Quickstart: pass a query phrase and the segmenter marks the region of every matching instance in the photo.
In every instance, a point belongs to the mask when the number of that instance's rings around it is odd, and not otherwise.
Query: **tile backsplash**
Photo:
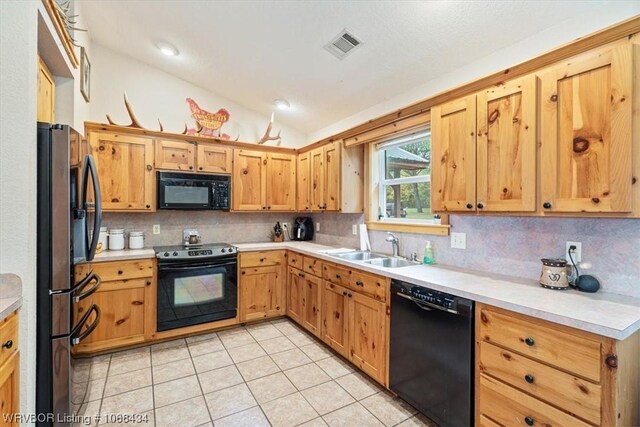
[[[640,297],[640,220],[634,219],[507,217],[497,216],[473,216],[451,215],[452,231],[466,233],[466,250],[451,249],[449,237],[406,233],[394,233],[400,238],[400,255],[407,256],[416,251],[421,260],[426,240],[432,240],[436,262],[442,264],[538,280],[541,267],[540,259],[544,257],[563,257],[566,240],[582,242],[582,271],[599,277],[604,291]],[[183,211],[162,211],[153,213],[104,213],[104,225],[129,231],[136,230],[145,231],[145,246],[181,244],[183,228],[198,228],[205,242],[227,242],[236,243],[270,241],[272,228],[276,221],[291,223],[297,215],[289,213],[235,213],[208,211],[189,212]],[[364,223],[364,214],[311,214],[315,223],[320,222],[320,231],[315,234],[315,243],[344,247],[358,248],[359,237],[352,235],[352,225]],[[385,241],[386,232],[369,231],[373,251],[391,253],[391,245]],[[160,224],[162,234],[152,235],[152,224]]]

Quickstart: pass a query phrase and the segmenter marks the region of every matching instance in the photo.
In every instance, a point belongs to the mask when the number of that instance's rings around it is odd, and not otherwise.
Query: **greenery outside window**
[[[379,181],[378,192],[378,220],[417,224],[433,224],[434,220],[430,205],[431,178],[431,136],[428,128],[410,135],[391,139],[377,145],[376,149],[378,161]]]

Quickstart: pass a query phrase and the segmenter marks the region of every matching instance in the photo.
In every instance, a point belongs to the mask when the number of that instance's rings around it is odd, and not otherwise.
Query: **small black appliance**
[[[231,199],[231,178],[227,175],[215,175],[180,173],[165,172],[158,172],[157,177],[158,209],[191,210],[229,210]]]
[[[314,231],[314,227],[313,222],[311,217],[297,217],[294,222],[293,227],[293,236],[291,236],[291,240],[304,241],[308,241],[313,239]]]

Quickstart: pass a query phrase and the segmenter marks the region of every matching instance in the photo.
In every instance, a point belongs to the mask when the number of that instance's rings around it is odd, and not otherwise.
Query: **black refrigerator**
[[[37,123],[37,132],[37,332],[36,379],[36,410],[38,414],[48,414],[39,425],[69,425],[88,385],[88,377],[85,371],[82,376],[76,375],[76,363],[71,349],[94,330],[100,320],[100,309],[95,304],[81,316],[74,316],[74,304],[91,295],[100,285],[100,278],[93,273],[76,281],[73,273],[75,264],[91,261],[95,255],[102,215],[98,177],[94,161],[91,155],[84,156],[80,167],[72,167],[70,159],[70,142],[73,137],[80,141],[80,135],[67,125]]]

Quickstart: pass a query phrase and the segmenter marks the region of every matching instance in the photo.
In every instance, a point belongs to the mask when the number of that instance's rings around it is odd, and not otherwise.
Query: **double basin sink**
[[[391,268],[396,268],[410,266],[419,265],[420,263],[399,257],[392,257],[382,254],[366,251],[355,251],[351,252],[335,253],[329,255],[339,258],[347,260],[361,262],[382,267]]]

